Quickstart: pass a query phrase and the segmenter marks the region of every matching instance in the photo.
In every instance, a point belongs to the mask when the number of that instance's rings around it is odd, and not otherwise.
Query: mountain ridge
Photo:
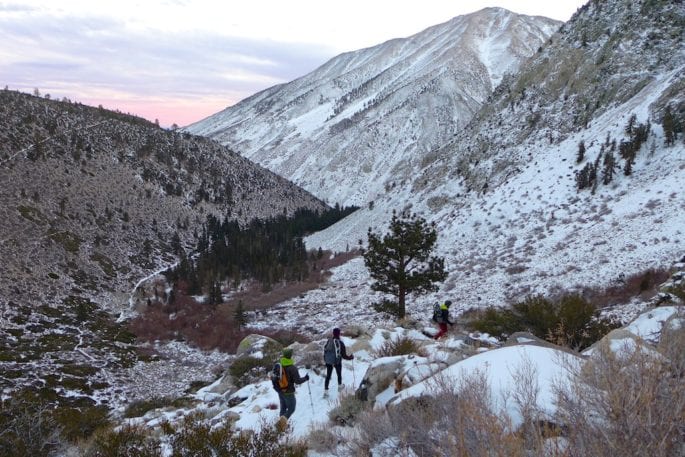
[[[643,2],[632,4],[633,14],[626,13],[625,1],[598,2],[589,2],[534,57],[519,74],[506,78],[491,96],[491,100],[458,135],[426,156],[412,179],[393,187],[391,192],[327,230],[307,238],[308,245],[340,249],[365,238],[366,229],[383,230],[393,210],[411,210],[438,224],[440,254],[445,255],[450,271],[447,283],[436,296],[454,293],[463,297],[464,307],[500,306],[534,293],[547,294],[564,287],[582,291],[583,287],[611,283],[616,270],[634,273],[666,264],[670,258],[681,257],[685,201],[678,183],[685,182],[682,139],[667,147],[661,117],[668,103],[674,112],[683,113],[683,49],[684,6],[676,2]],[[612,24],[611,51],[599,64],[580,68],[549,57],[573,55],[572,48],[591,56],[602,53],[606,43],[587,40],[585,49],[581,47],[589,23]],[[632,160],[632,176],[624,176],[620,145],[628,141],[627,126],[633,114],[638,123],[651,126],[648,138]],[[599,162],[599,173],[609,152],[613,157],[613,181],[594,190],[577,190],[576,176],[586,164]],[[594,76],[613,68],[615,78],[594,81]],[[649,71],[642,71],[640,81],[629,78],[642,68],[641,61],[650,63]],[[584,160],[576,163],[580,142],[587,147]],[[417,297],[416,311],[433,298]],[[658,47],[645,38],[654,35],[663,37]],[[637,41],[642,54],[625,53]],[[616,80],[631,81],[620,91],[615,91]],[[600,100],[595,94],[604,87],[608,96]],[[557,72],[568,73],[568,79],[559,83]],[[587,108],[587,100],[595,98],[601,104]],[[532,75],[539,79],[535,85],[525,85]],[[643,229],[652,226],[654,237]],[[677,19],[662,22],[661,16]]]
[[[244,223],[254,218],[290,213],[301,207],[324,209],[323,203],[285,180],[211,141],[176,132],[166,131],[142,119],[77,104],[43,99],[9,91],[1,91],[3,147],[0,151],[3,179],[0,196],[9,213],[0,224],[3,258],[21,259],[23,248],[33,243],[25,236],[30,232],[41,245],[40,253],[52,252],[56,257],[48,265],[80,259],[83,277],[96,277],[110,283],[104,290],[123,281],[117,293],[123,293],[138,280],[127,279],[134,270],[144,277],[161,266],[157,261],[141,259],[133,263],[120,253],[137,256],[144,250],[150,257],[173,258],[172,239],[177,238],[176,243],[189,243],[208,215],[231,216]],[[25,261],[7,263],[3,292],[11,282],[26,289],[32,288],[19,266]],[[73,275],[58,267],[51,272],[60,277],[58,284]],[[47,276],[50,266],[37,267]],[[90,259],[97,250],[99,261]]]
[[[344,204],[364,204],[382,194],[395,175],[404,177],[408,169],[426,153],[453,135],[481,105],[506,72],[515,70],[519,63],[534,52],[560,23],[547,19],[517,15],[502,9],[490,8],[467,16],[460,16],[407,38],[390,40],[376,46],[342,54],[332,59],[313,72],[286,84],[267,89],[215,115],[186,127],[187,131],[208,136],[237,149],[244,155],[293,180],[322,198]]]

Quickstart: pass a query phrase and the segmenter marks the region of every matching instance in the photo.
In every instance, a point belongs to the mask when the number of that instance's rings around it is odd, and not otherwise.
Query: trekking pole
[[[312,412],[314,412],[314,406],[313,401],[310,384],[311,376],[309,376],[309,380],[307,382],[308,390]],[[310,370],[308,370],[307,374],[309,375],[311,374]]]
[[[356,389],[356,383],[355,366],[354,359],[351,360],[352,364],[353,380],[353,388]]]

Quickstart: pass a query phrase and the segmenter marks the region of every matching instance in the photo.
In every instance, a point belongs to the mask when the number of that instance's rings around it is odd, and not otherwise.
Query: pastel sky
[[[459,15],[470,13],[489,6],[499,6],[517,13],[546,16],[565,22],[587,0],[349,0],[334,3],[323,0],[215,0],[12,0],[0,2],[0,86],[31,93],[37,88],[43,94],[136,114],[152,120],[158,119],[162,126],[190,124],[219,111],[265,88],[292,80],[313,70],[337,54],[379,44],[389,39],[409,36]]]

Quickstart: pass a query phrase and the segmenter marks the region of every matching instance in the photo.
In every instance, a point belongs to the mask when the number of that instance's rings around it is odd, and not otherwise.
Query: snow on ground
[[[307,436],[311,430],[324,425],[329,421],[329,413],[338,403],[338,396],[344,392],[352,393],[361,380],[369,365],[368,354],[355,353],[355,360],[343,360],[342,376],[343,388],[338,388],[335,372],[333,373],[329,388],[329,397],[324,399],[324,391],[325,371],[319,375],[315,370],[309,370],[298,364],[297,355],[293,358],[301,376],[309,374],[310,380],[296,387],[296,395],[297,405],[294,413],[289,420],[294,436],[299,438]],[[239,413],[240,418],[236,423],[236,429],[258,429],[265,423],[273,423],[279,419],[279,399],[269,380],[246,386],[234,393],[232,397],[247,398],[243,402],[236,406],[224,410],[221,414],[225,416],[231,412]],[[204,398],[204,394],[211,386],[198,391],[197,398]],[[352,338],[344,338],[346,345],[353,342]]]
[[[453,386],[459,386],[469,381],[470,376],[482,374],[486,377],[490,389],[493,410],[506,412],[511,418],[514,428],[522,423],[521,413],[512,398],[515,392],[533,387],[538,389],[536,406],[544,413],[551,417],[556,410],[554,384],[563,385],[568,382],[569,370],[577,370],[580,366],[580,358],[565,351],[530,345],[523,345],[499,348],[475,355],[451,366],[429,379],[404,390],[389,400],[390,405],[397,404],[408,398],[434,394],[440,383],[445,382]]]
[[[510,416],[514,428],[522,422],[521,414],[512,394],[533,388],[537,393],[536,403],[541,413],[549,417],[555,413],[555,392],[557,387],[567,385],[571,373],[576,373],[589,356],[570,353],[564,350],[530,344],[493,348],[482,348],[470,357],[443,368],[437,363],[446,361],[449,352],[462,348],[464,335],[449,334],[445,339],[436,342],[419,331],[389,325],[377,326],[371,324],[365,327],[369,333],[359,338],[342,337],[349,350],[356,357],[353,361],[343,360],[342,374],[343,387],[338,389],[334,372],[331,380],[329,397],[324,397],[324,372],[318,369],[307,369],[299,360],[296,352],[294,359],[301,376],[309,374],[311,380],[298,386],[296,390],[297,407],[289,421],[293,437],[306,438],[312,430],[324,427],[331,427],[329,414],[338,404],[340,394],[351,395],[359,385],[370,367],[401,361],[400,372],[412,379],[412,385],[396,394],[392,384],[377,396],[375,406],[381,408],[401,402],[409,398],[435,394],[435,387],[447,380],[456,387],[471,375],[480,374],[485,376],[490,390],[493,411]],[[246,386],[227,396],[210,392],[218,385],[219,380],[199,390],[195,396],[200,404],[192,408],[147,415],[128,421],[153,427],[164,421],[179,421],[190,412],[202,412],[214,425],[239,415],[235,426],[239,429],[257,430],[266,424],[274,424],[279,418],[279,400],[268,379]],[[664,322],[669,321],[674,326],[685,324],[685,309],[682,305],[652,308],[638,316],[625,328],[632,332],[657,339]],[[424,345],[426,357],[415,356],[378,357],[376,352],[388,341],[402,337],[416,338]],[[331,316],[322,326],[328,329],[341,324]],[[167,351],[188,352],[183,344],[167,347]],[[228,400],[242,399],[239,404],[229,407]],[[331,454],[311,452],[309,457],[321,457]],[[194,370],[186,368],[189,377]],[[620,350],[631,349],[623,344]],[[346,433],[353,433],[352,429],[346,428]],[[616,344],[622,344],[624,340],[617,340]]]
[[[665,323],[673,317],[677,316],[672,325],[677,328],[685,323],[685,318],[680,307],[672,306],[665,306],[656,308],[638,316],[635,320],[628,325],[626,329],[638,336],[648,341],[655,343],[659,341],[659,337]]]
[[[627,276],[653,268],[667,268],[685,253],[682,241],[685,230],[685,194],[681,191],[685,176],[685,145],[680,141],[671,147],[665,147],[662,127],[648,116],[648,107],[658,99],[679,69],[649,84],[626,104],[610,108],[584,129],[558,142],[551,142],[543,135],[502,153],[516,163],[516,170],[501,184],[492,186],[485,192],[466,191],[460,178],[439,180],[417,190],[399,186],[331,227],[306,238],[307,247],[341,251],[367,239],[366,230],[385,231],[392,212],[408,209],[437,224],[439,255],[444,256],[448,277],[438,293],[419,298],[409,297],[408,315],[421,319],[432,300],[449,298],[454,302],[453,311],[504,305],[536,293],[549,294],[561,290],[579,290],[585,287],[605,287],[614,284],[621,272]],[[598,157],[607,137],[619,143],[626,138],[625,127],[631,114],[636,114],[638,123],[651,122],[651,135],[636,156],[632,176],[625,176],[618,168],[610,185],[600,184],[595,192],[576,190],[576,172]],[[346,266],[346,275],[355,277],[352,283],[339,279],[341,296],[351,308],[370,300],[366,294],[346,293],[345,288],[369,283],[368,274],[360,261]],[[436,163],[434,173],[459,167],[447,159]],[[579,164],[575,162],[580,141],[586,144],[585,160]],[[430,172],[422,172],[421,177],[430,180]]]

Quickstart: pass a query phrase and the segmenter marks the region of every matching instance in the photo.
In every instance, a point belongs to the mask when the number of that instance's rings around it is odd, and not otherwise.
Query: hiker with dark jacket
[[[448,332],[447,325],[453,326],[455,324],[449,320],[449,308],[451,305],[451,300],[447,300],[442,304],[440,306],[440,313],[437,321],[440,329],[434,338],[437,340]]]
[[[338,386],[342,386],[342,377],[341,373],[342,367],[342,359],[349,360],[353,360],[355,356],[346,354],[346,347],[344,343],[340,338],[340,328],[334,328],[332,337],[328,339],[324,347],[324,351],[323,356],[326,367],[325,390],[324,396],[328,393],[328,390],[333,368],[335,368],[337,376]]]
[[[293,350],[289,348],[285,348],[282,353],[279,363],[285,372],[288,382],[286,389],[281,389],[278,384],[278,381],[274,380],[272,385],[278,394],[280,403],[280,416],[288,418],[293,414],[296,408],[295,385],[303,383],[310,380],[308,374],[301,378],[299,372],[292,359]]]

